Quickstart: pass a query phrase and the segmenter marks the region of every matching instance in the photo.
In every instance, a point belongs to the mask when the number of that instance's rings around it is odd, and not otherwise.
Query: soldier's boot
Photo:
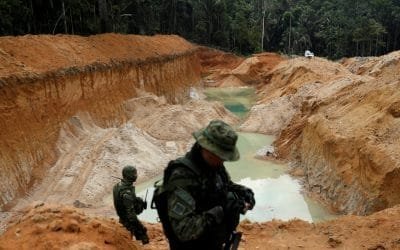
[[[141,239],[143,245],[148,244],[149,243],[149,239],[146,233],[144,236],[143,234],[143,237]]]
[[[148,244],[149,242],[149,238],[146,231],[148,230],[144,229],[143,231],[137,231],[135,232],[135,236],[136,240],[141,241],[143,245]]]

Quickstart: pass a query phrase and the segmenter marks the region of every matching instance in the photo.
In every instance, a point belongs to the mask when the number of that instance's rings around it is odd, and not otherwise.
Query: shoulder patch
[[[195,210],[195,201],[191,195],[188,192],[181,188],[177,188],[173,193],[169,201],[168,202],[168,213],[171,217],[176,219],[180,219],[187,215],[191,213]]]

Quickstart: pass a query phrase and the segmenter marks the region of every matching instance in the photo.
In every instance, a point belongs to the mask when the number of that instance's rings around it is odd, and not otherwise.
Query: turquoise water
[[[240,219],[248,219],[254,222],[263,222],[275,219],[289,220],[294,218],[298,218],[311,222],[316,222],[331,219],[336,217],[317,202],[304,195],[301,191],[301,183],[286,173],[288,169],[287,165],[263,160],[255,159],[256,151],[265,146],[272,144],[275,137],[252,133],[239,133],[238,146],[241,156],[240,160],[236,162],[227,162],[225,165],[234,182],[250,187],[254,191],[256,200],[256,206]],[[207,100],[223,102],[226,108],[240,117],[244,117],[250,109],[256,99],[255,88],[209,88],[205,90]],[[138,195],[144,197],[147,188],[149,191],[148,198],[149,204],[152,196],[154,181],[161,178],[160,176],[137,186]],[[157,222],[157,215],[155,210],[148,209],[139,216],[140,219],[151,222]]]
[[[256,101],[256,96],[255,89],[251,87],[243,87],[239,88],[208,88],[204,90],[204,94],[207,96],[206,100],[213,101],[219,101],[223,103],[226,108],[239,117],[244,117],[249,111],[251,107]]]

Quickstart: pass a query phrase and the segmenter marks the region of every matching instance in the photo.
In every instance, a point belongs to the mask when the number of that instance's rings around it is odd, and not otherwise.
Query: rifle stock
[[[230,236],[229,240],[225,243],[224,250],[237,250],[239,246],[241,240],[242,234],[242,232],[239,232],[233,231]]]

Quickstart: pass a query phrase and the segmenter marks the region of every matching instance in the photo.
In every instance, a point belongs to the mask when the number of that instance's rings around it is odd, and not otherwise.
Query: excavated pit
[[[387,55],[362,61],[347,60],[344,65],[317,58],[312,59],[298,58],[280,64],[267,74],[268,83],[259,86],[260,102],[250,110],[250,116],[241,126],[242,131],[259,132],[278,135],[278,139],[275,143],[279,157],[290,160],[295,173],[302,177],[305,185],[309,191],[330,205],[338,212],[363,215],[372,213],[399,204],[400,198],[398,190],[400,161],[399,121],[397,114],[400,82],[398,76],[400,69],[399,51]]]
[[[41,178],[58,157],[58,153],[55,149],[61,128],[70,118],[79,112],[87,112],[95,124],[103,128],[114,127],[123,123],[129,118],[123,104],[127,100],[138,96],[138,90],[165,96],[168,102],[177,103],[188,97],[189,86],[196,86],[200,79],[200,68],[196,53],[196,47],[176,36],[158,36],[150,37],[108,34],[88,37],[68,36],[40,36],[0,37],[0,55],[2,59],[0,65],[0,159],[1,165],[0,180],[0,207],[4,209],[8,203],[20,194],[26,193],[35,181]]]
[[[399,116],[399,51],[377,58],[345,60],[342,65],[319,58],[310,59],[298,58],[286,61],[274,54],[262,53],[246,60],[230,55],[220,55],[214,50],[200,49],[176,36],[138,36],[107,34],[92,37],[63,36],[0,37],[0,165],[0,206],[5,213],[0,213],[1,218],[12,222],[5,233],[0,236],[0,249],[11,249],[21,241],[28,248],[35,246],[42,249],[58,247],[60,243],[73,249],[128,249],[168,249],[159,224],[147,224],[152,242],[144,247],[129,241],[128,236],[113,220],[98,218],[94,221],[74,209],[39,204],[26,211],[22,209],[32,203],[41,202],[74,205],[89,214],[104,217],[116,217],[112,207],[104,205],[103,198],[115,181],[110,180],[110,175],[118,175],[123,164],[138,163],[142,182],[159,173],[159,167],[186,150],[191,143],[190,132],[203,126],[211,119],[219,118],[238,125],[239,119],[233,116],[220,104],[194,100],[187,102],[190,96],[197,96],[191,87],[199,85],[201,76],[206,76],[204,84],[210,86],[234,86],[257,85],[259,100],[239,130],[277,135],[276,151],[280,157],[290,160],[291,172],[301,179],[308,192],[342,213],[369,214],[379,210],[384,210],[366,217],[346,216],[336,220],[315,224],[297,220],[285,222],[275,220],[265,223],[242,222],[239,229],[245,233],[241,246],[245,249],[261,249],[267,244],[272,249],[300,248],[315,249],[347,248],[352,249],[400,249],[399,230],[399,209],[400,197],[398,193],[400,152]]]

